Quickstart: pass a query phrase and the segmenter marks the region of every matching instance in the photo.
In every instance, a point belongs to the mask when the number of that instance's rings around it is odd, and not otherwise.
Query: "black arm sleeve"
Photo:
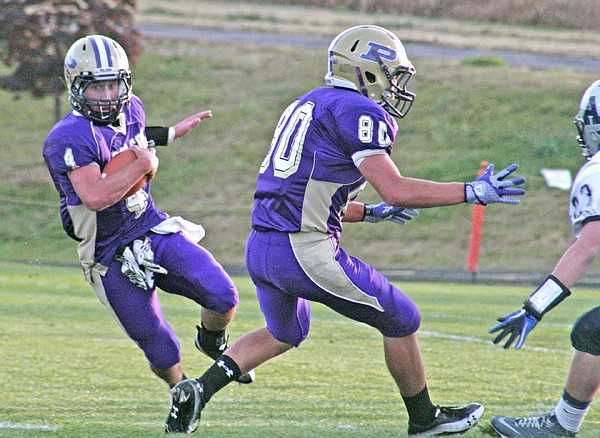
[[[167,146],[168,142],[168,137],[169,129],[168,127],[152,126],[147,126],[145,129],[149,147],[160,146]]]

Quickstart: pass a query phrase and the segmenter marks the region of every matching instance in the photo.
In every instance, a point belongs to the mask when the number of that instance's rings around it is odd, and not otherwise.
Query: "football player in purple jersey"
[[[586,160],[575,178],[571,191],[569,214],[576,241],[565,251],[552,272],[524,303],[524,308],[498,319],[499,323],[490,329],[490,333],[499,332],[493,343],[498,344],[508,336],[503,348],[508,349],[516,339],[516,350],[522,347],[527,336],[547,312],[553,309],[572,293],[570,289],[594,262],[600,250],[600,153],[600,79],[587,88],[581,99],[579,111],[575,118],[578,135],[577,139]],[[600,388],[600,306],[586,312],[577,319],[571,331],[571,342],[575,351],[563,393],[554,409],[545,415],[520,418],[497,416],[490,421],[493,427],[502,437],[573,437],[578,433],[592,401]]]
[[[416,216],[414,208],[442,206],[464,203],[485,204],[498,202],[516,204],[524,191],[509,187],[522,185],[524,178],[504,179],[518,167],[514,164],[494,176],[492,164],[478,180],[467,183],[441,183],[402,176],[390,157],[398,128],[395,118],[401,119],[407,114],[416,96],[405,88],[415,70],[407,57],[401,41],[389,31],[376,26],[357,26],[344,31],[334,39],[329,48],[326,86],[317,88],[297,98],[283,113],[276,128],[270,148],[259,170],[252,214],[252,229],[246,248],[247,268],[256,287],[259,303],[266,320],[266,326],[243,336],[198,379],[188,379],[174,388],[189,397],[185,403],[174,397],[172,410],[188,412],[189,423],[179,427],[183,431],[192,429],[203,407],[215,393],[241,374],[301,344],[307,337],[310,326],[310,301],[318,302],[351,319],[371,326],[382,334],[386,363],[403,399],[409,415],[408,433],[432,435],[463,432],[475,426],[484,411],[479,403],[471,403],[461,407],[436,406],[429,398],[423,363],[416,336],[420,323],[420,313],[414,302],[370,265],[347,254],[339,245],[343,222],[378,222],[388,220],[401,223]],[[374,205],[365,205],[354,200],[368,181],[385,202]]]
[[[132,94],[131,75],[127,56],[122,47],[112,39],[98,34],[78,39],[66,54],[64,68],[69,100],[73,108],[49,133],[43,146],[43,155],[60,199],[60,210],[63,226],[67,234],[78,242],[78,253],[85,277],[100,300],[132,340],[143,350],[152,371],[172,388],[183,379],[180,344],[162,312],[156,289],[186,297],[201,306],[196,346],[200,351],[214,359],[218,358],[228,346],[225,329],[232,319],[238,304],[238,292],[232,280],[208,250],[198,244],[204,233],[203,227],[178,217],[170,217],[155,206],[150,190],[150,182],[131,196],[123,197],[144,175],[154,176],[160,163],[151,145],[163,144],[187,134],[204,119],[212,116],[211,111],[204,111],[189,117],[172,127],[146,127],[144,107],[139,98]],[[137,159],[127,167],[113,174],[104,175],[103,170],[113,157],[128,149],[134,150]],[[249,384],[253,377],[252,373],[237,379]]]

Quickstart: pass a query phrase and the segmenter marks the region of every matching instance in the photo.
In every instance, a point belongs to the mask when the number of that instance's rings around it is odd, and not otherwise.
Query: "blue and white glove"
[[[476,180],[465,184],[465,199],[466,203],[485,205],[492,203],[518,204],[520,200],[509,196],[520,196],[526,192],[522,189],[508,189],[505,187],[511,187],[520,185],[526,182],[525,178],[521,177],[507,180],[503,179],[519,168],[518,164],[513,164],[503,170],[497,174],[493,176],[494,165],[490,164],[483,175]]]
[[[504,317],[498,318],[500,323],[489,329],[489,334],[502,330],[494,340],[493,343],[497,345],[507,336],[510,335],[503,348],[507,350],[516,339],[517,341],[515,347],[517,350],[521,348],[524,343],[527,336],[540,320],[523,308]]]
[[[515,348],[520,349],[524,343],[527,336],[531,331],[543,317],[547,313],[571,295],[571,291],[558,278],[553,275],[549,275],[545,280],[528,298],[524,303],[523,308],[497,320],[501,323],[489,329],[489,333],[493,333],[502,330],[492,343],[496,344],[500,343],[510,333],[510,337],[505,344],[503,348],[508,349],[513,342],[517,340]]]
[[[372,223],[376,223],[388,220],[401,225],[405,224],[407,220],[411,220],[419,214],[417,210],[409,208],[403,208],[390,205],[384,202],[376,205],[366,205],[365,203],[363,221]]]

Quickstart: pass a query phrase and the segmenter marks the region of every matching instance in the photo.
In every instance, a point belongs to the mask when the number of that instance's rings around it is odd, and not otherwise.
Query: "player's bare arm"
[[[156,173],[158,166],[158,159],[153,148],[143,149],[135,147],[131,149],[135,152],[138,159],[125,169],[103,178],[100,167],[96,165],[91,165],[85,166],[75,169],[69,173],[69,177],[73,184],[75,190],[82,201],[87,208],[93,211],[100,211],[118,202],[129,189],[142,177],[148,174],[152,175]]]
[[[395,164],[387,154],[377,154],[364,159],[359,167],[360,172],[375,189],[384,201],[389,204],[402,207],[421,208],[460,204],[465,202],[464,183],[442,183],[419,179],[403,177]]]
[[[558,278],[566,287],[571,288],[586,271],[595,259],[600,248],[600,221],[590,221],[582,228],[580,237],[573,243],[563,255],[551,274]]]
[[[420,214],[416,209],[392,206],[384,202],[376,204],[367,204],[356,202],[350,202],[345,213],[342,217],[342,222],[361,222],[378,223],[386,221],[390,221],[399,225],[403,225],[410,221]]]
[[[193,129],[200,124],[203,119],[212,118],[212,111],[208,110],[207,111],[203,111],[193,115],[185,119],[173,126],[174,132],[174,139],[179,138],[189,133]]]
[[[355,201],[349,203],[346,211],[342,219],[343,222],[359,222],[363,221],[364,215],[364,204],[359,202],[353,202]]]

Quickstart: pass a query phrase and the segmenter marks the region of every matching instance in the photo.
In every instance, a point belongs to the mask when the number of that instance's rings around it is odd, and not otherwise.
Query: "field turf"
[[[163,437],[162,425],[170,405],[166,386],[151,374],[140,351],[121,331],[94,296],[77,267],[0,263],[0,369],[2,402],[0,406],[0,437]],[[300,347],[258,368],[256,384],[248,386],[232,384],[215,396],[205,410],[197,437],[343,437],[406,436],[407,417],[404,406],[385,368],[380,335],[368,327],[344,319],[321,305],[313,305],[312,329],[308,340]],[[434,403],[455,405],[478,400],[487,408],[479,425],[466,436],[493,436],[488,423],[493,415],[522,415],[550,410],[561,394],[572,353],[568,336],[572,323],[579,314],[596,305],[597,290],[576,289],[573,295],[547,317],[531,334],[522,351],[506,350],[493,345],[487,331],[498,317],[516,309],[532,288],[442,283],[405,283],[398,285],[418,303],[423,316],[419,339],[427,367],[429,389]],[[199,376],[211,361],[196,351],[193,342],[199,311],[193,303],[161,292],[161,301],[168,319],[182,342],[184,369],[189,376]],[[242,301],[230,330],[232,339],[264,324],[249,278],[235,277]],[[600,436],[600,413],[593,404],[580,436]]]

